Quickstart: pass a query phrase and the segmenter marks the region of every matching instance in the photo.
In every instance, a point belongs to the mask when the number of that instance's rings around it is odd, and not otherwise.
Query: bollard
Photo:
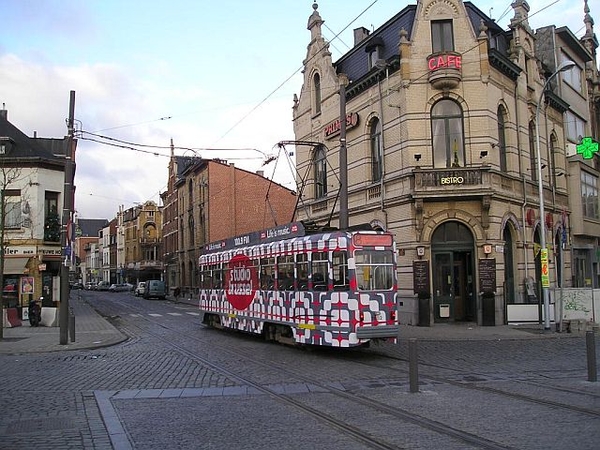
[[[586,331],[586,339],[587,359],[588,377],[588,381],[593,382],[597,381],[596,359],[595,342],[595,337],[593,331]]]
[[[419,392],[418,381],[418,361],[417,342],[416,338],[409,338],[409,370],[410,392],[412,393]]]
[[[70,309],[69,322],[69,324],[68,329],[69,327],[70,340],[71,342],[75,342],[75,316],[72,309]]]

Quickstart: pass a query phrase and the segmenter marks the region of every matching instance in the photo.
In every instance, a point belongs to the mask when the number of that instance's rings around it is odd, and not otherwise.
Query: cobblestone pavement
[[[567,335],[548,338],[446,339],[442,337],[418,340],[419,372],[419,393],[410,393],[408,380],[408,341],[402,340],[396,345],[386,344],[356,351],[302,350],[266,343],[251,337],[203,328],[192,306],[140,299],[123,294],[84,293],[84,300],[109,317],[112,324],[130,338],[115,346],[24,354],[0,354],[0,449],[140,449],[303,448],[354,449],[371,448],[310,415],[286,405],[201,361],[203,357],[272,391],[286,394],[376,436],[384,436],[393,448],[461,449],[470,448],[576,449],[600,449],[600,384],[587,381],[585,336]],[[383,402],[421,418],[486,437],[496,446],[473,445],[408,420],[392,419],[380,413],[366,413],[365,407],[337,398],[317,387],[321,384],[336,387],[345,392]],[[290,372],[269,371],[261,364],[244,360],[250,354],[257,361],[271,361]],[[224,345],[239,352],[237,356],[220,348]]]

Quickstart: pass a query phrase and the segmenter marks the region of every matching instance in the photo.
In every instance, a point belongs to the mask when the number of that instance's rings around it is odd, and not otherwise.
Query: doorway
[[[439,323],[459,321],[476,321],[476,298],[474,294],[474,287],[473,238],[469,228],[457,222],[448,222],[441,225],[434,233],[432,238],[433,276],[433,292],[434,322]]]

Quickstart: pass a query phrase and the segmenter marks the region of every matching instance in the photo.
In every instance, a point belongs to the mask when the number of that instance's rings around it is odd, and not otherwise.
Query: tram
[[[204,324],[218,328],[229,328],[263,335],[266,339],[294,345],[301,344],[340,347],[350,347],[368,344],[372,340],[396,340],[398,335],[396,252],[394,240],[390,233],[368,229],[330,230],[312,230],[301,221],[288,224],[205,245],[199,258],[199,306]]]

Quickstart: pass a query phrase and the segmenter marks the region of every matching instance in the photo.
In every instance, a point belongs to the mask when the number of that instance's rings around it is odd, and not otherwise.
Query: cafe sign
[[[436,54],[434,55],[430,55],[427,59],[427,63],[429,71],[432,72],[442,69],[446,69],[447,68],[460,70],[462,67],[462,56],[457,54]]]

